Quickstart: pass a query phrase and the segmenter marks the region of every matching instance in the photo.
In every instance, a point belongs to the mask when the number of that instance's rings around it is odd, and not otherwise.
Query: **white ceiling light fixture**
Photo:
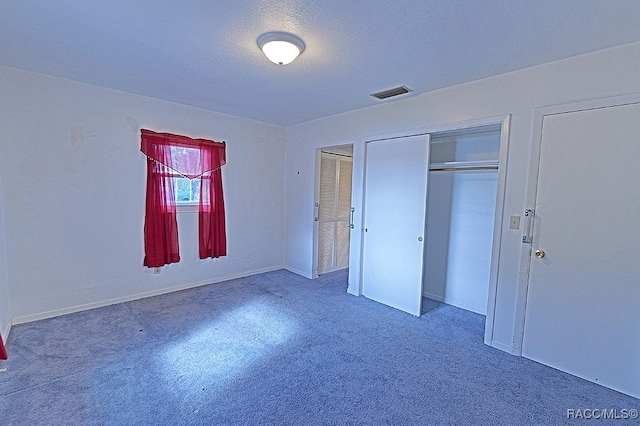
[[[300,38],[292,34],[284,32],[270,32],[262,35],[258,38],[257,43],[260,48],[270,61],[280,65],[285,65],[290,63],[298,57],[305,49],[305,44]]]

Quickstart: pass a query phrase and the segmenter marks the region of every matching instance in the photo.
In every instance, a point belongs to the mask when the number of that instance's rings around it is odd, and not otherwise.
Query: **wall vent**
[[[384,99],[404,94],[411,92],[412,90],[405,86],[400,86],[395,88],[371,94],[371,96],[381,100]]]

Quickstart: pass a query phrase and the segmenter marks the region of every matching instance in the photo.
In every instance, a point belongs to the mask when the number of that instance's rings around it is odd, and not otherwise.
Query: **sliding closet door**
[[[365,196],[363,256],[363,293],[366,297],[417,316],[421,314],[424,232],[425,224],[429,135],[422,135],[367,143],[365,181]]]

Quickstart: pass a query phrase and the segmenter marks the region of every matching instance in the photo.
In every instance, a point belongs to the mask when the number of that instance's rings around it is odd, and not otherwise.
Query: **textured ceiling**
[[[415,91],[404,97],[626,43],[640,41],[640,0],[418,0],[414,1],[276,0],[82,0],[0,0],[0,64],[249,118],[286,126],[379,103],[368,94],[406,84]],[[307,49],[294,63],[282,67],[269,62],[255,45],[257,37],[266,31],[289,31],[304,39]]]

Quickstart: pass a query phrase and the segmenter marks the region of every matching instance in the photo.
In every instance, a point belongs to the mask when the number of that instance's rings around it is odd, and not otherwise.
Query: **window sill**
[[[176,204],[176,211],[179,212],[188,212],[197,213],[198,211],[198,207],[199,207],[198,203],[179,203],[181,204]]]

